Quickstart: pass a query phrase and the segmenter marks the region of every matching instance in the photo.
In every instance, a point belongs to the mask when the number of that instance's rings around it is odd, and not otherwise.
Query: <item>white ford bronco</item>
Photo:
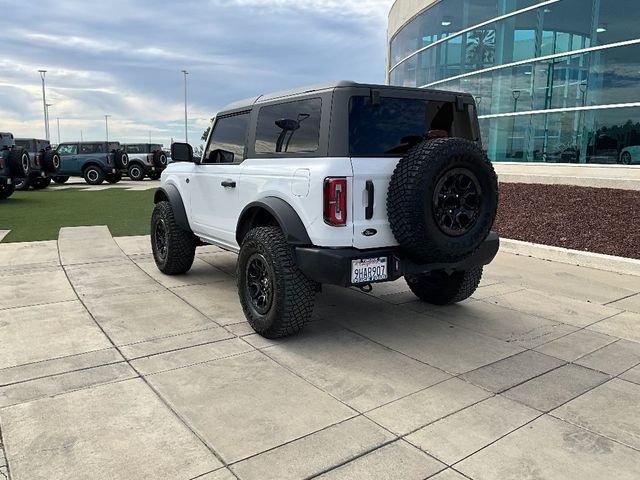
[[[151,242],[156,265],[165,274],[181,274],[190,270],[197,245],[210,244],[238,253],[237,280],[240,302],[247,319],[256,332],[270,339],[299,332],[312,314],[314,297],[324,283],[371,290],[371,284],[404,278],[419,299],[438,305],[466,300],[478,287],[483,267],[494,259],[499,247],[498,237],[491,229],[496,215],[498,196],[496,174],[481,147],[474,97],[461,93],[341,82],[261,96],[229,105],[215,116],[202,160],[194,160],[192,146],[181,142],[172,144],[172,163],[163,171],[151,221]]]

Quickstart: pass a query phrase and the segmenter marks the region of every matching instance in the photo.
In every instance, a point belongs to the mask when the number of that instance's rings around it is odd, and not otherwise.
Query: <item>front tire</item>
[[[23,178],[19,178],[15,179],[13,184],[14,188],[14,190],[19,191],[27,191],[31,185],[31,179],[27,177]]]
[[[122,174],[118,172],[119,173],[113,174],[107,174],[105,177],[106,181],[110,184],[115,184],[122,180]]]
[[[0,199],[4,200],[11,196],[14,192],[15,188],[13,184],[6,184],[0,183]]]
[[[47,188],[51,183],[51,178],[49,177],[39,177],[37,178],[32,180],[32,188],[35,190],[39,190]]]
[[[631,154],[627,151],[626,151],[622,153],[620,159],[620,163],[624,164],[625,165],[629,165],[632,163],[632,159]]]
[[[144,169],[139,165],[136,163],[134,163],[129,165],[128,170],[128,175],[131,179],[132,180],[137,181],[141,181],[144,179],[145,175]]]
[[[284,235],[278,227],[260,227],[250,230],[242,243],[237,265],[237,278],[240,301],[246,318],[255,331],[266,338],[278,338],[294,334],[300,331],[309,320],[313,310],[316,283],[306,277],[297,267],[293,248],[288,244]]]
[[[152,172],[148,174],[148,175],[151,180],[156,180],[160,179],[161,175],[161,173],[159,172]]]
[[[53,181],[57,184],[62,184],[66,183],[69,179],[71,177],[67,176],[55,176],[51,178],[53,179]]]
[[[195,256],[195,251],[197,244],[197,239],[193,234],[182,229],[177,223],[171,205],[167,200],[156,203],[152,214],[151,225],[151,242],[154,259],[159,271],[169,275],[185,274],[192,266]]]
[[[406,282],[411,290],[420,300],[437,305],[445,305],[459,302],[468,298],[474,293],[478,286],[482,277],[483,267],[479,266],[465,271],[459,271],[455,272],[450,275],[443,271],[437,271],[405,277]]]
[[[84,171],[83,176],[87,184],[92,185],[99,185],[103,183],[105,175],[103,171],[99,167],[95,166],[88,166]]]

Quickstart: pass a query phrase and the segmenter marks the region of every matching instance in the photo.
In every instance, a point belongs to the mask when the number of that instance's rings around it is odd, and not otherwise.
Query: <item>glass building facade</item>
[[[581,163],[619,163],[640,165],[640,0],[441,0],[435,3],[425,0],[427,6],[390,37],[388,80],[389,84],[469,92],[474,95],[479,113],[484,146],[490,158],[497,161]]]

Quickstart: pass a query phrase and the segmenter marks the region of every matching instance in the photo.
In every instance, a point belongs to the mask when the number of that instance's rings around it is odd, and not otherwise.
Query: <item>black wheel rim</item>
[[[474,226],[479,215],[481,203],[481,187],[475,175],[469,170],[465,168],[455,168],[447,172],[441,177],[436,186],[433,199],[433,212],[436,223],[440,230],[447,235],[457,237],[469,232]]]
[[[249,259],[246,265],[245,275],[245,279],[248,297],[254,310],[261,315],[266,314],[271,308],[273,297],[273,284],[267,260],[262,254],[254,253]]]
[[[87,178],[92,182],[97,182],[99,175],[98,171],[94,169],[89,169],[87,172]]]
[[[630,164],[631,162],[631,154],[627,152],[624,152],[622,156],[622,162],[625,164]]]
[[[159,219],[155,225],[154,234],[154,238],[156,249],[158,255],[162,260],[166,259],[168,251],[168,230],[165,223],[164,219]]]

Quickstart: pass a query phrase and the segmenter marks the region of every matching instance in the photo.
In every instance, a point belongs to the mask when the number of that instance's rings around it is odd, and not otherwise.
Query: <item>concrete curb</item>
[[[500,249],[502,252],[527,256],[553,261],[619,273],[640,276],[640,260],[581,251],[509,239],[500,238]]]

